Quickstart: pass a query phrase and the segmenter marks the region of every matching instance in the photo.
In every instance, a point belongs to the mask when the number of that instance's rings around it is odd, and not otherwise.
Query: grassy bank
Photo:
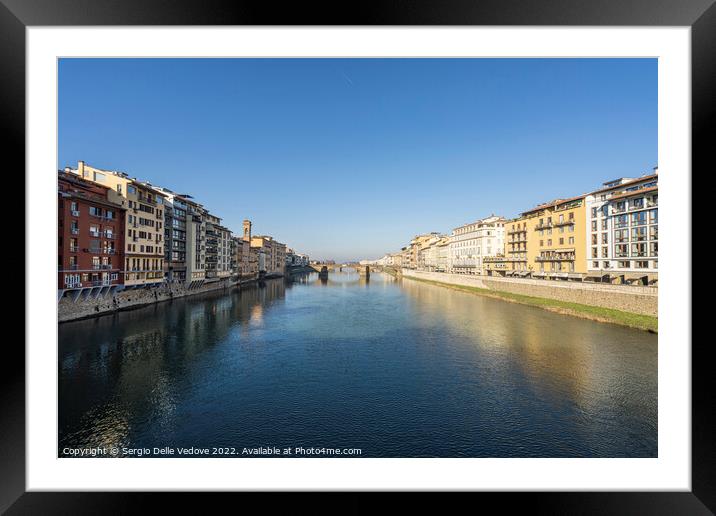
[[[456,290],[467,292],[516,303],[539,307],[549,311],[602,322],[617,324],[648,331],[654,333],[658,333],[658,318],[653,316],[637,314],[618,310],[563,301],[487,289],[483,288],[451,284],[412,277],[403,276],[403,278],[424,283],[431,284]]]

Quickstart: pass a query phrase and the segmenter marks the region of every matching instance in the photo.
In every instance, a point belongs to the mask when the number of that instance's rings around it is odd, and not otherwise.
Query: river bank
[[[471,285],[462,283],[467,279],[463,277],[457,278],[462,282],[452,281],[437,281],[431,277],[420,277],[417,271],[403,271],[400,277],[457,290],[463,291],[516,303],[539,307],[545,310],[599,322],[616,324],[647,331],[653,333],[658,333],[658,317],[647,313],[636,313],[607,306],[579,303],[571,300],[534,296],[499,288],[491,278],[478,280],[482,286]],[[441,274],[448,280],[457,275],[447,274]],[[539,286],[545,288],[559,287],[551,285]],[[634,292],[633,296],[643,296],[643,294]],[[562,294],[571,290],[555,291]],[[634,299],[636,303],[643,301],[639,298]],[[598,296],[591,296],[596,300]],[[654,309],[648,306],[649,311]]]
[[[182,284],[164,284],[158,287],[141,289],[128,289],[113,293],[96,297],[91,294],[81,295],[76,300],[70,297],[62,297],[58,303],[58,323],[92,318],[128,310],[132,310],[178,298],[225,290],[239,289],[256,286],[260,281],[279,278],[285,278],[289,279],[297,275],[315,272],[311,267],[288,267],[285,274],[268,274],[262,277],[254,275],[237,280],[225,279],[207,283],[197,288],[188,289]]]

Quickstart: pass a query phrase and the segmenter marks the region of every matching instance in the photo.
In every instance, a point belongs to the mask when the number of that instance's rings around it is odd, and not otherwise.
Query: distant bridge
[[[337,270],[342,271],[345,269],[354,269],[361,275],[365,275],[370,276],[371,266],[365,265],[361,265],[357,263],[331,264],[316,263],[308,265],[320,274],[328,274],[328,272]]]

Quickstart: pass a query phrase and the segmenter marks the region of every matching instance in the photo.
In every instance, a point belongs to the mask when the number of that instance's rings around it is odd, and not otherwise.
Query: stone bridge
[[[363,265],[356,263],[331,264],[321,263],[314,263],[309,265],[313,269],[320,274],[327,274],[331,271],[342,271],[346,269],[354,269],[361,275],[370,276],[371,266]]]

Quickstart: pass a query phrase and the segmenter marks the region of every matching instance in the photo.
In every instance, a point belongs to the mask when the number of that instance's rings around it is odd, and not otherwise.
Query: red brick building
[[[58,298],[69,291],[76,299],[79,295],[94,296],[106,295],[123,285],[124,246],[126,209],[111,200],[116,194],[108,188],[83,179],[73,174],[58,172]]]

